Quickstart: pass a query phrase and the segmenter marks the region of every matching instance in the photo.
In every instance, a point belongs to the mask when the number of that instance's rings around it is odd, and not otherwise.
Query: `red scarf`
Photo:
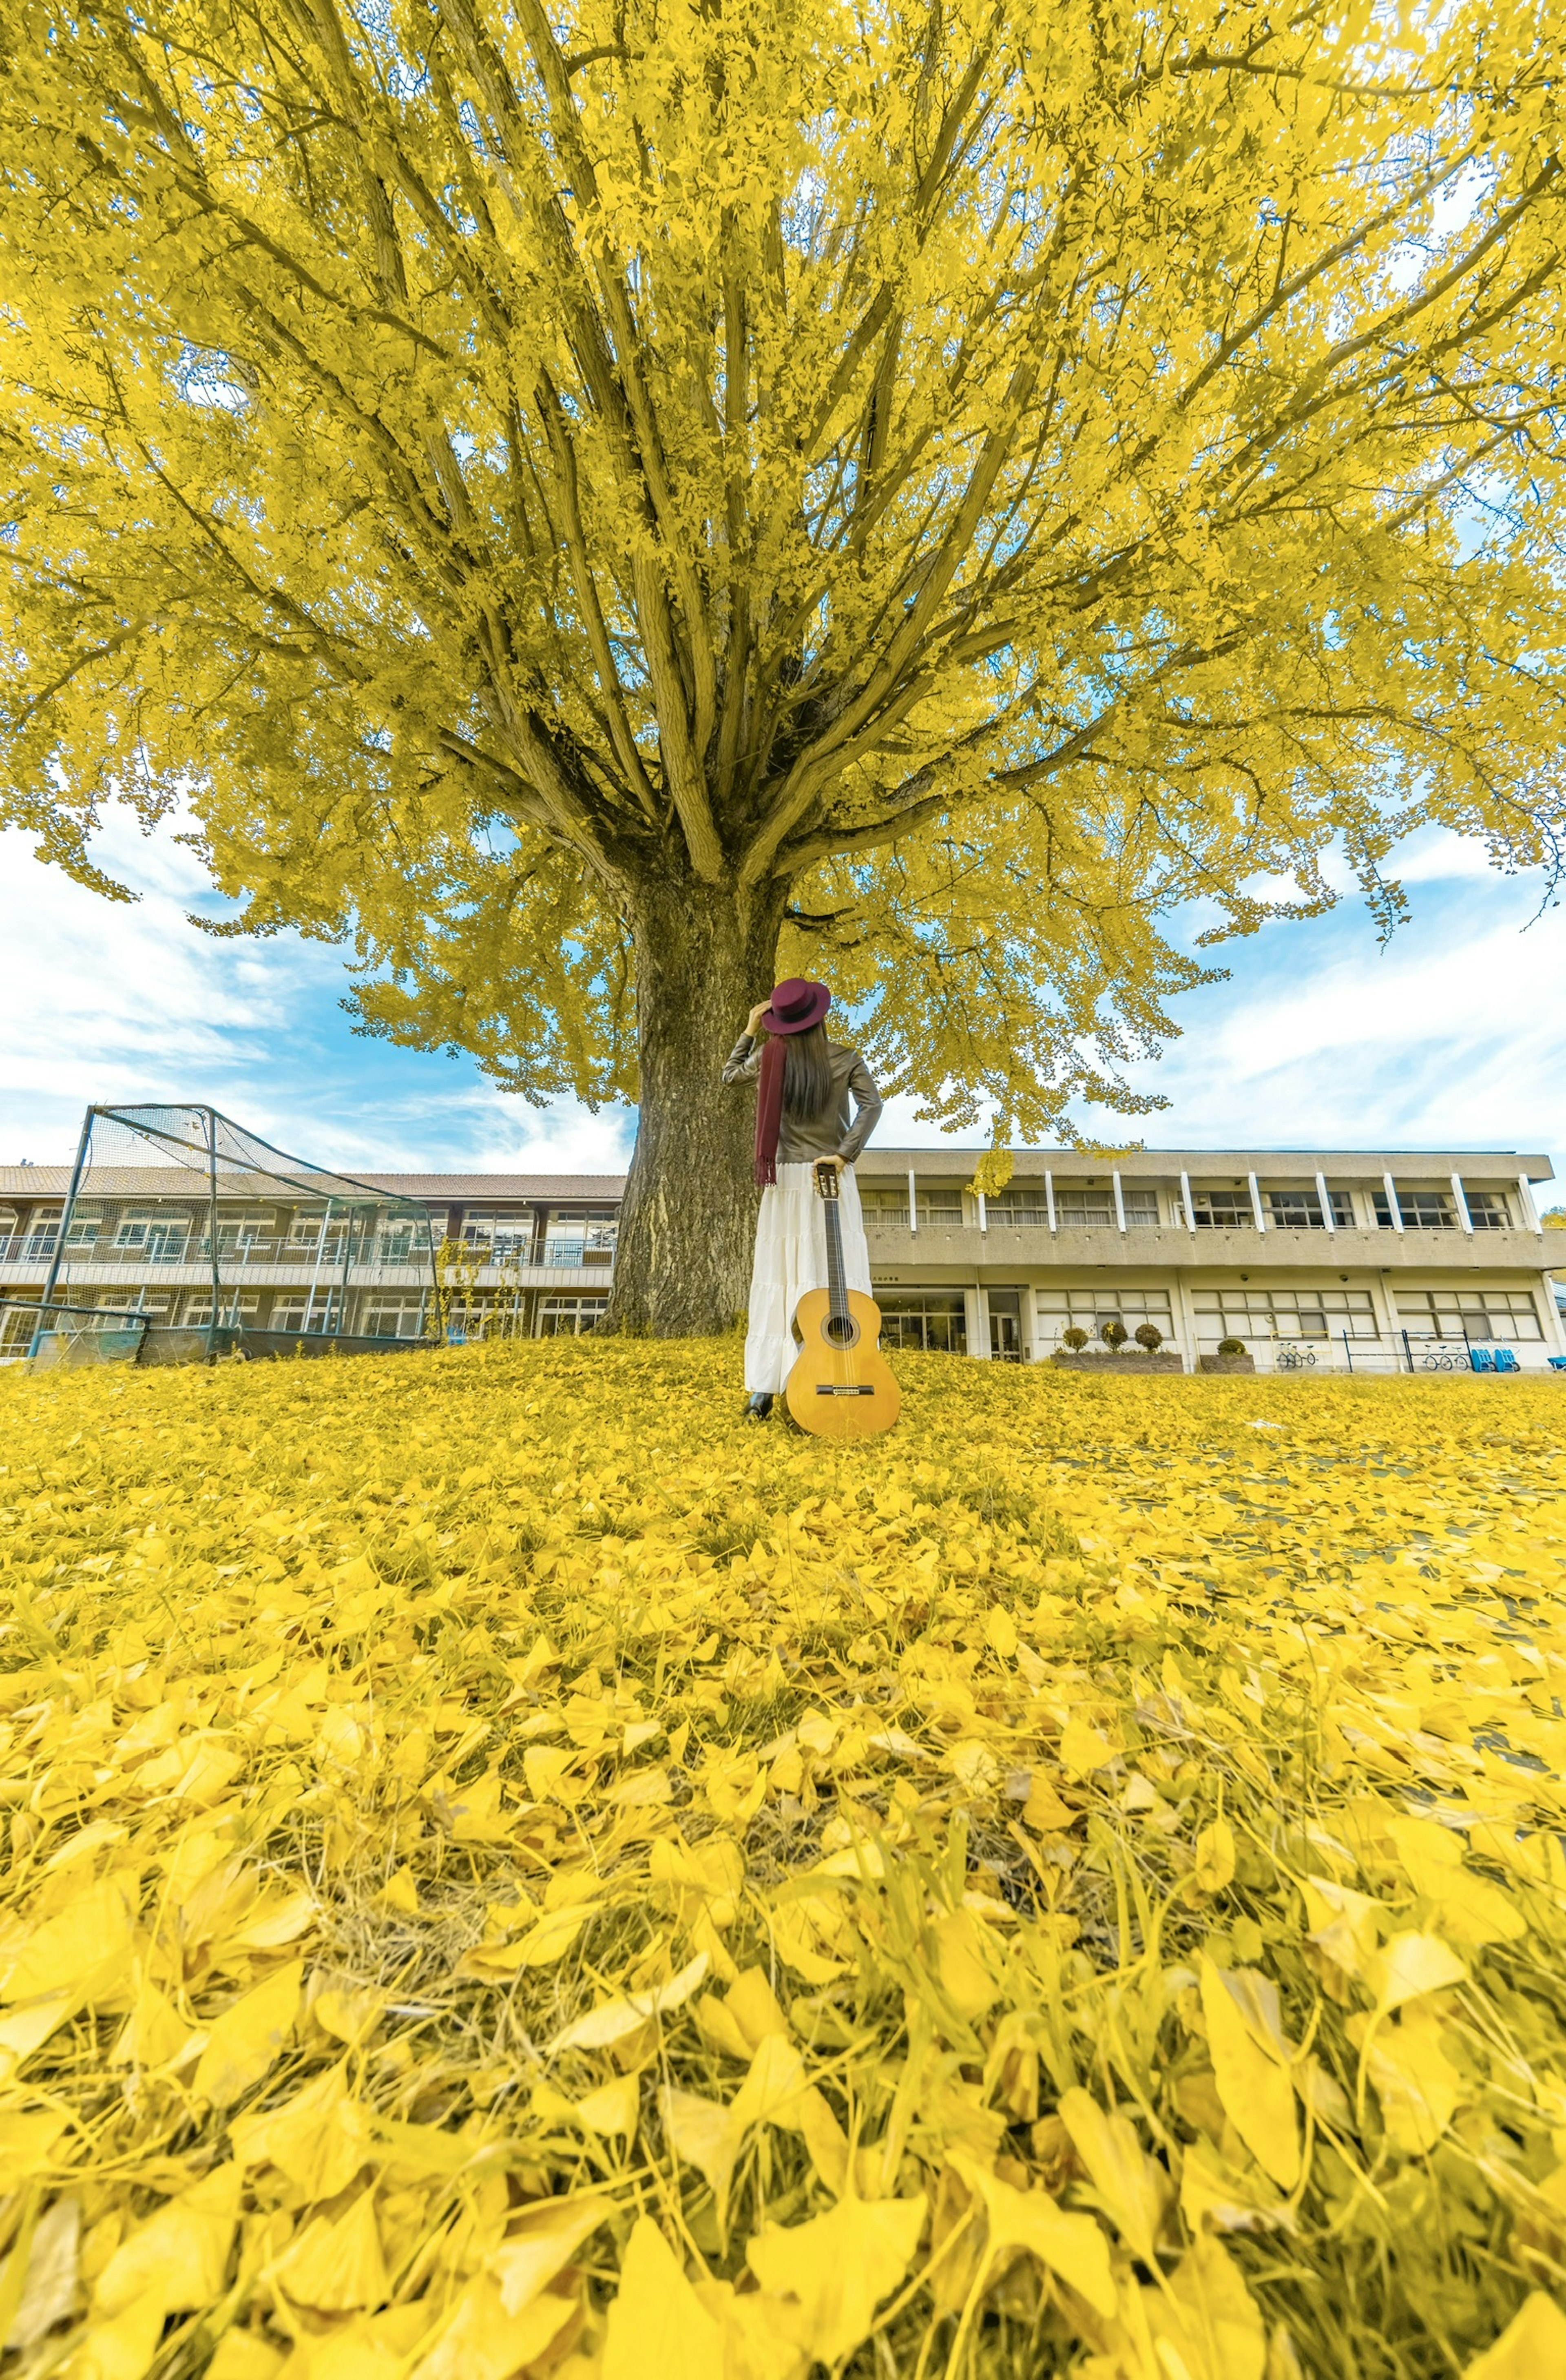
[[[764,1187],[776,1183],[776,1156],[782,1115],[785,1050],[782,1038],[769,1034],[765,1038],[759,1066],[755,1143],[755,1178],[758,1184]]]

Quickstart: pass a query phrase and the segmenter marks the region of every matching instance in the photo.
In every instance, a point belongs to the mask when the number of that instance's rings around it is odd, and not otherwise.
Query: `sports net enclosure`
[[[209,1105],[95,1105],[87,1111],[64,1208],[36,1234],[47,1268],[40,1293],[0,1309],[0,1351],[44,1365],[110,1361],[185,1362],[218,1356],[385,1351],[415,1347],[439,1334],[435,1226],[423,1205],[285,1153]]]

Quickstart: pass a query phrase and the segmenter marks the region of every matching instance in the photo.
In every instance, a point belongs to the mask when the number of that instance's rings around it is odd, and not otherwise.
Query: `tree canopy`
[[[1045,1134],[1077,1095],[1134,1106],[1115,1069],[1166,1031],[1165,1000],[1199,972],[1163,931],[1172,909],[1201,901],[1213,939],[1328,902],[1327,852],[1341,847],[1388,923],[1396,840],[1431,819],[1485,838],[1500,864],[1554,866],[1560,826],[1560,25],[1544,6],[1300,6],[987,0],[13,0],[0,84],[5,813],[88,881],[101,805],[127,797],[150,818],[180,805],[246,932],[294,926],[351,943],[364,1020],[408,1043],[464,1048],[519,1092],[642,1099],[645,1161],[668,1187],[649,1107],[687,1105],[776,963],[832,976],[883,1072],[952,1123],[991,1104],[1001,1135]],[[690,1307],[643,1302],[644,1319],[713,1313],[730,1292],[741,1231]],[[743,1180],[743,1135],[709,1120],[717,1192]]]

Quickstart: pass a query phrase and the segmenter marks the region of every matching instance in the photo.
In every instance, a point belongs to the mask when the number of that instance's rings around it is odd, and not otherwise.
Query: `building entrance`
[[[992,1359],[1021,1363],[1023,1359],[1021,1323],[1021,1292],[1015,1289],[989,1289],[986,1293],[989,1315],[990,1354]]]

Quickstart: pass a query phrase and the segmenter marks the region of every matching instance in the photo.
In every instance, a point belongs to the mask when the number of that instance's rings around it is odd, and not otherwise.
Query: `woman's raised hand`
[[[756,1004],[749,1013],[746,1030],[753,1039],[757,1034],[759,1021],[766,1013],[770,1005],[770,1000],[763,1000]]]

